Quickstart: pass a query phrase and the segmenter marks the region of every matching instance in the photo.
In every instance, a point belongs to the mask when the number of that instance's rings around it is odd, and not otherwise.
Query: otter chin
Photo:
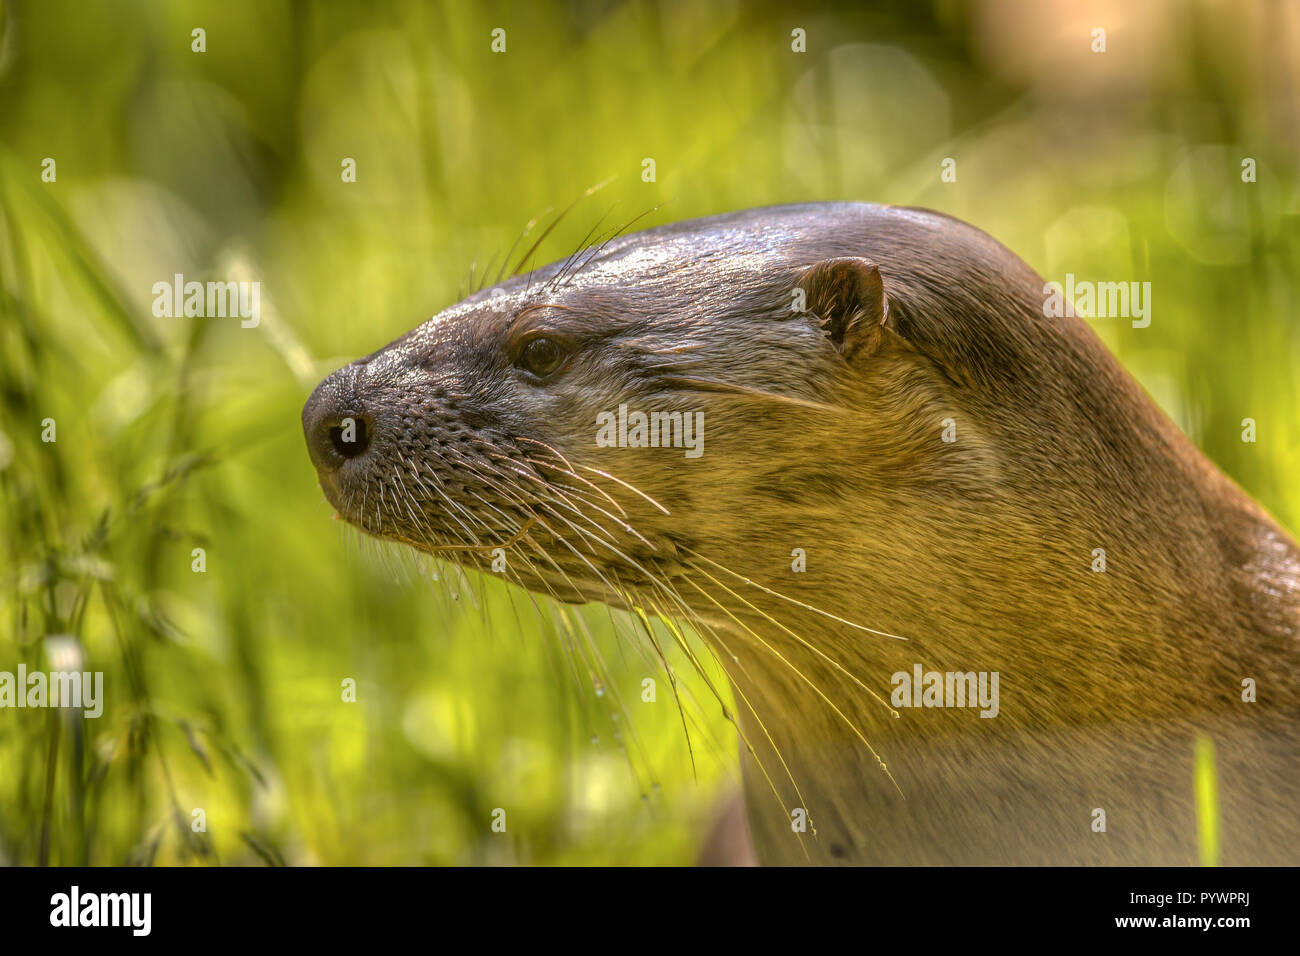
[[[940,213],[840,202],[754,209],[620,236],[471,296],[321,382],[303,409],[304,434],[326,498],[356,528],[487,571],[504,555],[507,580],[565,602],[597,601],[685,622],[711,647],[732,684],[749,828],[761,863],[1002,864],[1194,864],[1197,860],[1196,754],[1214,744],[1224,864],[1294,864],[1300,851],[1300,548],[1266,513],[1201,454],[1111,356],[1083,320],[1044,309],[1045,280],[984,232]]]

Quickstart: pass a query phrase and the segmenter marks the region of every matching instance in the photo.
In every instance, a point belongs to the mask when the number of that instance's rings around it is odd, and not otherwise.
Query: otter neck
[[[1222,748],[1249,753],[1250,741],[1232,736],[1234,727],[1289,726],[1300,703],[1283,697],[1300,621],[1300,558],[1293,544],[1268,521],[1250,517],[1246,536],[1260,541],[1238,566],[1245,576],[1272,575],[1277,586],[1268,605],[1246,608],[1231,570],[1215,588],[1197,590],[1174,580],[1180,567],[1157,543],[1104,572],[1093,571],[1089,551],[1046,547],[1041,539],[978,529],[993,542],[987,567],[951,544],[951,554],[936,546],[926,577],[905,577],[902,557],[885,548],[843,556],[809,554],[807,571],[770,573],[758,583],[818,608],[908,639],[898,640],[862,631],[762,593],[744,592],[765,614],[736,608],[736,621],[713,636],[732,680],[751,828],[763,862],[1014,863],[1053,861],[1024,855],[1036,841],[1049,848],[1093,806],[1131,799],[1131,791],[1105,792],[1113,781],[1124,781],[1157,805],[1171,793],[1186,797],[1185,765],[1194,737],[1210,727]],[[894,707],[895,674],[913,674],[922,672],[998,674],[996,716],[981,717],[981,707]],[[1182,864],[1195,863],[1195,845],[1179,838],[1159,847],[1079,840],[1073,851],[1081,862],[1107,863],[1157,859]],[[1242,709],[1242,678],[1253,677],[1274,696],[1259,712]],[[1007,798],[1018,802],[1017,837],[1003,833],[996,806]],[[1185,543],[1206,560],[1225,546],[1217,537],[1194,537]],[[804,808],[818,835],[792,833],[791,813]],[[1133,784],[1134,768],[1151,764],[1151,777]],[[1081,791],[1062,800],[1062,779]],[[827,605],[827,593],[850,597],[844,604]],[[944,855],[957,846],[965,856]]]
[[[731,581],[730,622],[719,635],[752,673],[772,673],[762,683],[765,696],[783,689],[792,702],[821,697],[796,671],[836,677],[827,693],[839,707],[864,719],[889,715],[859,684],[843,680],[839,667],[888,700],[892,674],[924,670],[1001,673],[1002,692],[1018,704],[999,718],[1010,724],[1148,718],[1187,709],[1186,688],[1195,680],[1209,691],[1198,704],[1209,709],[1237,701],[1240,679],[1288,650],[1300,635],[1300,549],[1245,498],[1199,525],[1143,535],[1094,522],[1090,529],[1084,518],[1052,507],[1040,515],[983,505],[958,511],[900,507],[850,526],[808,527],[788,537],[793,542],[853,542],[844,551],[807,547],[805,569],[796,571],[785,547],[765,549],[774,556],[750,576],[767,591],[741,588]],[[1115,688],[1135,685],[1144,691],[1117,702]],[[830,615],[905,639],[877,635],[836,621]]]

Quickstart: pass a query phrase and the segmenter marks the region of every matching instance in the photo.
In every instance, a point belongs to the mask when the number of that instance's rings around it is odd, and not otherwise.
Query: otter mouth
[[[364,376],[364,363],[354,363],[328,377],[313,393],[303,409],[302,420],[308,450],[325,497],[343,520],[376,538],[399,541],[428,553],[467,558],[518,545],[539,520],[532,503],[482,449],[464,446],[453,423],[430,421],[388,411],[393,403],[384,396],[363,395],[359,380]]]
[[[458,488],[447,487],[448,501],[426,499],[403,489],[400,480],[393,482],[378,481],[367,475],[341,476],[337,473],[320,476],[320,486],[325,497],[335,510],[335,517],[375,539],[405,544],[421,552],[471,566],[481,564],[480,558],[491,558],[494,552],[513,549],[533,543],[532,535],[538,532],[541,516],[533,510],[517,507],[510,510],[498,509],[486,516],[468,509],[452,510]]]
[[[656,547],[627,534],[611,541],[606,522],[584,527],[575,515],[566,516],[542,504],[510,503],[500,497],[489,504],[482,489],[470,481],[434,483],[414,470],[377,475],[358,465],[361,457],[339,455],[333,467],[320,468],[320,486],[336,517],[374,539],[402,544],[437,559],[502,578],[530,591],[575,604],[595,602],[625,604],[628,587],[643,576],[638,567],[662,580],[673,574],[669,567],[675,548],[665,539]],[[463,501],[481,500],[480,508],[469,508]],[[442,493],[430,496],[430,487]]]
[[[678,579],[683,571],[670,554],[675,551],[670,542],[663,542],[654,550],[637,540],[595,545],[590,540],[575,543],[554,516],[539,508],[515,510],[509,523],[499,514],[491,527],[481,528],[478,541],[468,541],[465,528],[448,521],[449,509],[445,502],[411,501],[402,521],[390,509],[342,509],[333,497],[339,487],[335,484],[326,492],[340,519],[375,539],[403,544],[423,554],[505,580],[531,592],[575,604],[599,602],[620,606],[628,604],[628,592],[652,587],[651,579],[662,585]],[[486,524],[483,515],[474,516]]]
[[[422,553],[500,577],[536,593],[572,603],[601,601],[622,607],[632,592],[661,590],[676,565],[677,545],[665,532],[636,528],[633,523],[655,523],[653,512],[669,513],[662,505],[621,479],[582,463],[574,463],[553,446],[532,436],[518,437],[481,410],[463,390],[432,384],[427,376],[383,358],[391,348],[327,376],[306,402],[302,415],[304,437],[324,495],[341,519],[373,538],[402,543]]]

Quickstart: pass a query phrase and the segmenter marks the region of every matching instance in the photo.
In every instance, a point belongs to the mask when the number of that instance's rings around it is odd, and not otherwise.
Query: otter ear
[[[798,288],[803,290],[805,310],[813,316],[837,350],[848,359],[874,353],[894,332],[887,327],[889,308],[879,270],[875,263],[861,257],[843,257],[823,260],[806,272],[799,281]]]

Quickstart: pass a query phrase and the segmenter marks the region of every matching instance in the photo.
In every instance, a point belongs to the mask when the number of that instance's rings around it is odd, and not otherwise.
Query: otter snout
[[[336,371],[319,384],[303,407],[302,420],[308,451],[327,493],[331,490],[334,475],[350,462],[363,460],[373,448],[375,435],[375,421],[360,397],[359,380],[364,367],[359,361]]]

